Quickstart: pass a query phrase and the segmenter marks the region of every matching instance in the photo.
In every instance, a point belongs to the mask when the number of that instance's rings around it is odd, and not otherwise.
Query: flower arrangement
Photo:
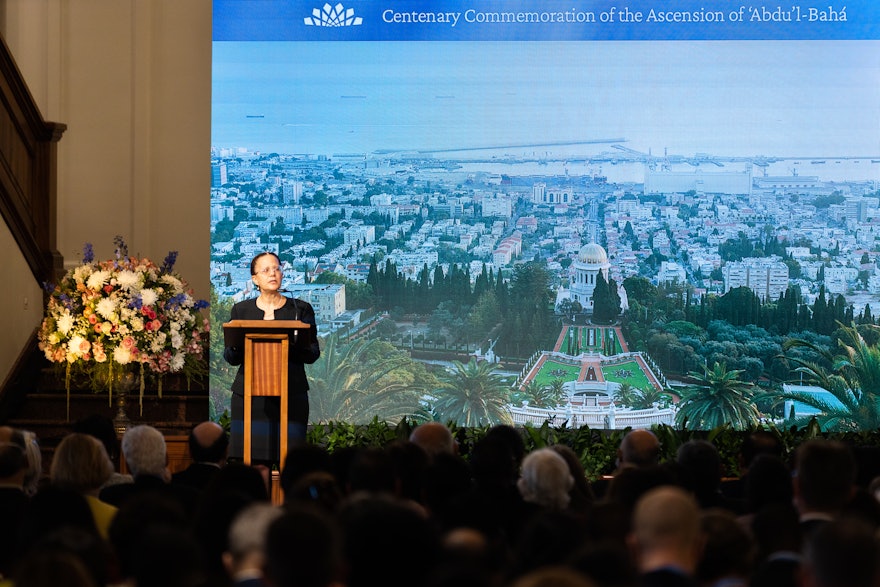
[[[105,261],[95,261],[91,243],[85,244],[82,264],[68,271],[58,284],[45,284],[49,297],[39,333],[39,347],[49,361],[66,364],[66,384],[68,395],[68,415],[71,368],[87,373],[94,379],[106,381],[111,402],[113,377],[135,366],[139,369],[141,410],[143,399],[145,371],[158,375],[196,370],[205,352],[209,322],[198,311],[208,306],[207,301],[194,299],[185,281],[172,271],[178,252],[170,252],[160,267],[148,259],[130,256],[122,236],[114,238],[115,258]],[[161,376],[158,393],[161,398]]]

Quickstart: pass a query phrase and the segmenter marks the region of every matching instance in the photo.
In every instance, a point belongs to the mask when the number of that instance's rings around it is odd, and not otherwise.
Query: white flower
[[[171,286],[174,294],[178,294],[183,292],[183,285],[181,281],[175,276],[171,274],[165,274],[160,277],[160,281]]]
[[[132,331],[136,332],[140,332],[144,330],[144,324],[143,319],[138,316],[129,318],[128,322]]]
[[[174,331],[171,335],[171,344],[174,349],[179,349],[184,346],[185,342],[184,338],[178,331]]]
[[[129,350],[124,347],[120,345],[114,348],[113,353],[113,358],[116,363],[124,365],[131,362],[131,354]]]
[[[176,353],[172,356],[170,364],[171,371],[178,371],[183,368],[185,362],[185,358],[184,353]]]
[[[140,291],[142,304],[145,306],[151,306],[156,303],[159,297],[157,292],[150,288],[146,288]]]
[[[74,325],[74,319],[67,309],[63,314],[59,317],[56,323],[58,330],[62,334],[66,336],[70,332]]]
[[[101,289],[105,283],[109,280],[110,276],[110,272],[106,271],[96,271],[89,276],[86,282],[87,287],[94,290]]]
[[[84,283],[92,273],[92,265],[82,265],[74,269],[72,275],[74,280],[78,283]]]
[[[121,288],[130,289],[136,288],[140,282],[140,278],[138,274],[129,270],[122,270],[117,274],[116,281]]]
[[[115,316],[117,309],[117,304],[112,298],[102,298],[97,304],[95,308],[96,313],[106,320],[112,320]]]
[[[90,348],[90,345],[86,339],[81,336],[77,334],[77,335],[72,336],[68,344],[68,355],[73,355],[77,357],[81,357],[83,353],[83,348]]]

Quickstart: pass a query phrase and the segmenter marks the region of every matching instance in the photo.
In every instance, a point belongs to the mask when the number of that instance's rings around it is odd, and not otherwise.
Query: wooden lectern
[[[280,410],[280,464],[285,462],[288,444],[288,358],[290,349],[300,344],[307,345],[310,338],[308,331],[312,325],[298,320],[233,320],[223,324],[225,345],[244,349],[244,402],[243,457],[245,465],[251,462],[252,399],[259,396],[279,396],[281,405]]]

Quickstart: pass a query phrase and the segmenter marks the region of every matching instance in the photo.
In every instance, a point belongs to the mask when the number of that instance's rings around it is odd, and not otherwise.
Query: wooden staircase
[[[71,388],[69,397],[64,385],[63,373],[46,361],[35,347],[26,358],[16,378],[9,387],[0,402],[0,424],[31,431],[37,435],[43,454],[44,469],[48,467],[55,448],[62,438],[72,431],[74,423],[92,414],[98,414],[116,420],[121,407],[115,393],[112,406],[105,391],[95,392],[75,386]],[[182,468],[189,460],[186,448],[186,438],[192,426],[209,418],[208,378],[188,384],[184,376],[168,375],[163,379],[163,391],[161,399],[155,385],[145,388],[142,412],[137,389],[128,394],[123,408],[129,425],[148,424],[157,428],[165,435],[169,454],[169,464],[173,471]]]

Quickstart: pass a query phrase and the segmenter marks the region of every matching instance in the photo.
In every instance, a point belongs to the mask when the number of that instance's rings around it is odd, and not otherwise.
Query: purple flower
[[[44,280],[43,285],[43,289],[48,293],[52,293],[54,290],[56,286],[55,284]]]
[[[94,260],[94,256],[93,245],[90,243],[85,243],[83,251],[83,264],[91,264]]]
[[[164,260],[161,270],[164,273],[170,273],[176,261],[178,251],[170,251]]]
[[[117,259],[125,258],[127,262],[128,252],[128,248],[121,234],[114,237],[113,241],[116,246],[115,254]]]
[[[202,299],[200,300],[196,300],[194,304],[195,309],[201,309],[208,308],[210,304],[207,300]]]

